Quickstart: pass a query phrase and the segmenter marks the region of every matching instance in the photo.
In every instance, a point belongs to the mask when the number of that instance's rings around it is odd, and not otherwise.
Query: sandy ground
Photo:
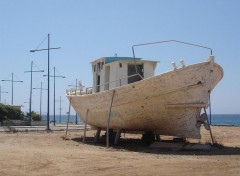
[[[70,131],[68,136],[70,140],[64,140],[65,132],[24,132],[10,133],[0,132],[0,176],[8,175],[15,176],[39,175],[43,176],[48,175],[52,176],[56,175],[60,176],[65,175],[100,175],[104,176],[111,175],[182,175],[219,175],[240,175],[240,127],[218,127],[214,126],[212,129],[215,139],[219,144],[223,144],[225,148],[213,148],[209,151],[162,151],[158,149],[152,149],[141,144],[140,135],[131,135],[127,134],[122,136],[121,142],[120,146],[116,147],[105,148],[105,143],[93,144],[93,138],[95,131],[87,131],[86,144],[81,143],[83,134],[83,131]],[[202,141],[194,140],[190,142],[202,142],[200,143],[210,142],[210,135],[204,130],[202,130]]]

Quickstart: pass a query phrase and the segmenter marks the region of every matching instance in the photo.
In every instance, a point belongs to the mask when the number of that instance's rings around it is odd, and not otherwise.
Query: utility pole
[[[48,90],[43,88],[42,87],[42,81],[41,84],[40,88],[32,88],[35,89],[40,89],[40,117],[43,117],[41,116],[42,108],[42,90]]]
[[[75,87],[75,95],[77,95],[77,89],[78,85],[77,87],[78,80],[76,78],[76,82],[75,85],[69,85],[67,86],[71,86]],[[75,120],[75,124],[77,124],[78,123],[77,118],[77,111],[76,113]],[[79,86],[79,90],[81,93],[81,88]]]
[[[0,104],[1,102],[1,94],[3,93],[7,93],[9,92],[3,91],[1,89],[1,85],[0,87]]]
[[[63,101],[62,102],[61,97],[60,95],[60,100],[56,100],[56,102],[60,102],[60,106],[59,111],[60,109],[59,119],[59,123],[61,123],[61,109],[62,111],[61,103],[65,101]]]
[[[54,48],[50,48],[50,34],[47,35],[48,41],[48,48],[46,49],[40,49],[30,50],[30,52],[43,51],[47,50],[48,52],[48,96],[47,103],[48,101],[47,108],[47,129],[49,132],[50,128],[49,125],[49,121],[50,117],[49,119],[50,105],[50,50],[55,49],[60,49],[60,47]]]
[[[64,76],[56,76],[55,72],[56,68],[54,66],[54,74],[52,77],[51,75],[49,76],[54,78],[54,125],[56,125],[55,111],[55,100],[56,102],[55,97],[55,92],[56,88],[55,83],[55,79],[56,77],[63,78],[67,78]],[[44,75],[42,76],[47,76],[45,75]]]
[[[34,72],[44,72],[44,70],[39,70],[33,71],[33,61],[31,61],[31,70],[29,71],[25,71],[25,73],[26,73],[30,72],[31,74],[30,89],[30,97],[29,101],[30,99],[29,106],[29,125],[31,126],[32,115],[31,111],[32,113],[32,107],[31,109],[32,101],[32,83],[33,79],[32,74]]]
[[[13,87],[14,89],[13,84],[16,82],[22,82],[24,81],[20,81],[14,80],[13,75],[14,75],[12,71],[12,79],[10,80],[0,80],[3,81],[7,81],[12,83],[12,98],[11,103],[13,106],[13,97],[14,99],[13,94],[14,96],[13,91]]]

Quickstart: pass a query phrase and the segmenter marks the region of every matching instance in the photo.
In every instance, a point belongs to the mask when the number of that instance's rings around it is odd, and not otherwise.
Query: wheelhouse
[[[104,91],[118,87],[138,81],[149,77],[154,76],[154,72],[158,61],[142,60],[141,58],[123,57],[103,57],[92,62],[93,82],[93,93]]]

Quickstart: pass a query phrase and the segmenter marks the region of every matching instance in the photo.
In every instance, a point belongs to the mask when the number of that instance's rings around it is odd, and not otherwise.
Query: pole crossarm
[[[61,47],[54,47],[56,48],[51,48],[47,49],[49,48],[45,49],[34,49],[30,50],[30,52],[34,52],[43,51],[57,49],[61,49]]]
[[[50,75],[49,77],[56,77],[63,78],[67,78],[64,76],[54,76]],[[49,75],[43,75],[44,77]]]
[[[34,72],[44,72],[44,70],[41,70],[37,71],[26,71],[23,73]]]
[[[0,81],[4,81],[15,82],[22,82],[24,81],[20,81],[8,80],[2,80]]]
[[[3,93],[9,93],[6,91],[2,91],[1,89],[1,85],[0,87],[0,94]]]
[[[49,89],[39,88],[32,88],[34,89],[47,90]]]

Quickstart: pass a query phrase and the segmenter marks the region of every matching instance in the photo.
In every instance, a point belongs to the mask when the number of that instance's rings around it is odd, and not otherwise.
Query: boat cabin
[[[142,60],[141,58],[123,57],[103,57],[92,62],[93,82],[93,93],[99,92],[111,89],[135,82],[149,77],[154,76],[154,72],[158,61]]]

